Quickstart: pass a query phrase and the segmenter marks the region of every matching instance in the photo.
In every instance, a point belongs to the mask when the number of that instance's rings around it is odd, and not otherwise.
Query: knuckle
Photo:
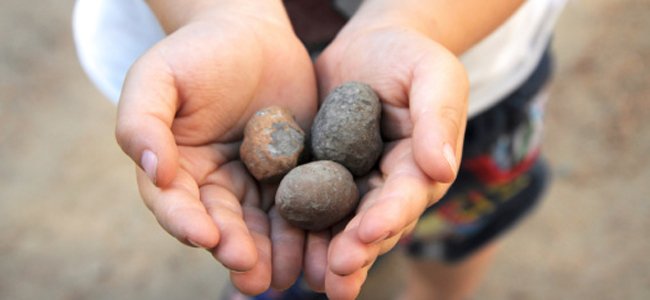
[[[136,124],[132,121],[126,118],[122,117],[118,117],[116,124],[115,131],[115,137],[117,142],[123,150],[127,152],[131,147],[132,142],[134,133],[137,132],[137,128]]]
[[[448,105],[443,105],[439,108],[438,113],[439,120],[448,132],[454,136],[448,137],[454,140],[460,134],[462,129],[466,121],[465,117],[465,113],[461,110],[460,106],[446,104]]]

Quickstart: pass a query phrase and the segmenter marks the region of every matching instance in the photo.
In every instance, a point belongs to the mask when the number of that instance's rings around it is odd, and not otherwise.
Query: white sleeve
[[[565,0],[527,0],[514,15],[496,30],[460,57],[467,71],[470,83],[469,107],[468,116],[474,116],[491,107],[522,84],[533,71],[541,59],[552,35],[553,29],[557,19],[565,4]]]
[[[144,1],[140,0],[77,0],[73,14],[73,33],[78,56],[82,67],[94,84],[112,101],[117,103],[126,73],[135,60],[154,44],[165,36],[164,32],[150,9]]]

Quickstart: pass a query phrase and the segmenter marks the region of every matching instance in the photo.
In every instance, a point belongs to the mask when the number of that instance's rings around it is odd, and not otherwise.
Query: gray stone
[[[377,95],[369,85],[357,82],[348,82],[338,87],[328,95],[318,112],[311,130],[311,144],[314,157],[319,160],[330,160],[340,163],[350,170],[356,176],[362,176],[368,173],[375,164],[382,152],[383,146],[380,130],[381,104]]]

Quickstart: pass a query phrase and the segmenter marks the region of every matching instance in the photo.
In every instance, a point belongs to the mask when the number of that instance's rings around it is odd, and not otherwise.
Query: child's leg
[[[473,295],[476,290],[479,286],[499,247],[497,242],[493,242],[461,262],[450,264],[431,260],[427,261],[422,261],[409,259],[407,263],[407,275],[405,289],[399,300],[428,300],[443,299],[447,300],[466,299]]]

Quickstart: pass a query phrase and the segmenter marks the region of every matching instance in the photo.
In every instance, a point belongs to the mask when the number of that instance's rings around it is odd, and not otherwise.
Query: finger
[[[359,226],[367,211],[371,210],[381,199],[382,186],[379,181],[363,198],[357,210],[357,215],[348,222],[344,230],[336,234],[329,247],[329,267],[331,271],[339,275],[347,275],[352,273],[359,269],[368,265],[375,260],[377,256],[382,254],[388,251],[394,247],[405,232],[409,232],[412,226],[417,222],[417,218],[404,228],[395,229],[396,234],[382,236],[372,242],[368,242],[362,241],[359,237]]]
[[[343,276],[335,274],[331,271],[327,273],[325,281],[326,292],[329,299],[338,300],[356,299],[361,291],[361,288],[367,277],[370,266],[367,266],[351,274]]]
[[[345,272],[338,272],[331,267],[326,274],[326,290],[327,294],[330,299],[356,299],[367,277],[368,271],[376,261],[378,256],[384,254],[394,247],[399,241],[402,235],[415,226],[415,221],[411,225],[407,226],[403,232],[390,238],[374,244],[355,244],[360,248],[365,248],[366,256],[364,265],[358,265]],[[350,247],[355,247],[354,244],[345,243],[344,239],[338,239],[338,236],[332,240],[330,248],[331,257],[344,258],[348,255]],[[348,261],[349,265],[357,262]]]
[[[411,115],[413,122],[413,153],[418,166],[431,178],[437,181],[448,183],[452,182],[456,175],[459,163],[466,120],[468,89],[468,81],[462,66],[454,56],[445,50],[439,50],[437,57],[427,56],[420,60],[413,74],[413,80],[409,95]]]
[[[276,289],[281,290],[289,288],[296,280],[300,274],[302,268],[303,256],[303,248],[305,241],[305,235],[304,231],[289,224],[282,218],[275,207],[269,211],[269,218],[271,223],[272,259],[272,279],[271,286]]]
[[[255,225],[255,223],[249,224],[244,220],[243,207],[257,208],[259,204],[259,191],[255,183],[245,170],[243,164],[237,160],[219,166],[217,170],[205,178],[204,185],[200,188],[201,200],[219,228],[222,236],[221,242],[218,247],[213,250],[213,256],[229,269],[242,272],[251,270],[258,261],[258,252],[249,225]]]
[[[233,285],[246,294],[253,295],[261,293],[268,289],[271,283],[272,255],[269,220],[267,215],[260,207],[260,193],[256,183],[247,173],[243,164],[239,161],[232,161],[221,166],[206,178],[206,183],[201,189],[202,199],[206,207],[221,230],[222,236],[222,241],[213,253],[218,260],[231,270],[231,278]]]
[[[230,276],[233,285],[243,293],[249,295],[256,295],[262,293],[267,290],[270,286],[272,278],[272,269],[271,242],[269,238],[269,234],[270,228],[267,215],[261,209],[254,207],[248,206],[244,208],[244,216],[245,222],[250,230],[254,245],[258,254],[258,259],[253,268],[244,272],[231,271]]]
[[[138,184],[141,196],[147,206],[153,213],[158,221],[165,230],[180,241],[186,244],[198,247],[209,249],[215,247],[219,242],[221,236],[217,227],[201,202],[200,203],[198,188],[191,177],[185,172],[181,171],[171,184],[167,187],[163,189],[158,188],[150,181],[145,173],[140,169],[136,169]]]
[[[330,231],[322,231],[318,232],[308,232],[305,249],[304,266],[304,278],[310,288],[315,291],[322,292],[325,290],[325,278],[327,270],[328,259],[327,258],[328,248],[331,236]]]
[[[361,242],[357,236],[356,227],[348,227],[332,239],[328,253],[328,259],[329,271],[340,276],[347,276],[368,265],[376,258],[380,250],[379,243],[372,243],[368,244]]]
[[[448,185],[433,182],[420,170],[415,162],[411,153],[411,143],[408,138],[398,143],[386,153],[381,163],[382,172],[386,175],[385,183],[378,192],[372,193],[362,206],[365,210],[357,214],[360,219],[358,230],[358,237],[362,243],[372,243],[396,234],[413,221],[417,220],[424,210],[445,192]]]
[[[330,271],[338,275],[345,276],[353,273],[360,269],[370,265],[376,260],[377,256],[382,254],[391,249],[396,245],[406,228],[392,236],[373,243],[365,243],[359,240],[357,231],[358,225],[352,225],[334,237],[330,244],[328,256],[329,267]],[[352,224],[358,224],[357,220],[352,220]]]
[[[256,264],[258,260],[258,253],[256,249],[255,242],[244,220],[244,216],[242,208],[238,199],[233,193],[226,188],[218,185],[210,184],[200,188],[200,197],[208,212],[219,229],[221,234],[221,241],[217,247],[213,250],[213,254],[217,260],[221,262],[226,268],[233,270],[242,272],[251,270]]]
[[[210,182],[210,176],[215,174],[215,170],[221,169],[227,163],[231,163],[237,159],[239,154],[239,149],[240,143],[228,143],[226,144],[218,143],[199,146],[188,146],[178,145],[179,157],[179,164],[181,168],[189,173],[196,181],[199,186]]]
[[[413,125],[411,119],[409,108],[403,106],[385,102],[382,105],[382,110],[381,125],[382,135],[385,141],[392,141],[412,136],[413,131]]]
[[[372,170],[370,173],[363,177],[355,179],[355,182],[361,198],[362,198],[369,192],[376,189],[383,184],[383,180],[382,176],[380,172],[376,170]]]
[[[124,151],[139,167],[143,169],[152,182],[158,186],[163,187],[171,183],[178,168],[178,152],[173,135],[170,129],[177,109],[177,94],[172,73],[166,66],[163,60],[150,51],[135,63],[126,77],[119,103],[115,134],[118,143]]]
[[[260,186],[261,193],[259,206],[262,210],[267,211],[269,211],[274,204],[275,202],[275,196],[278,186],[279,185],[275,184],[261,183]]]

